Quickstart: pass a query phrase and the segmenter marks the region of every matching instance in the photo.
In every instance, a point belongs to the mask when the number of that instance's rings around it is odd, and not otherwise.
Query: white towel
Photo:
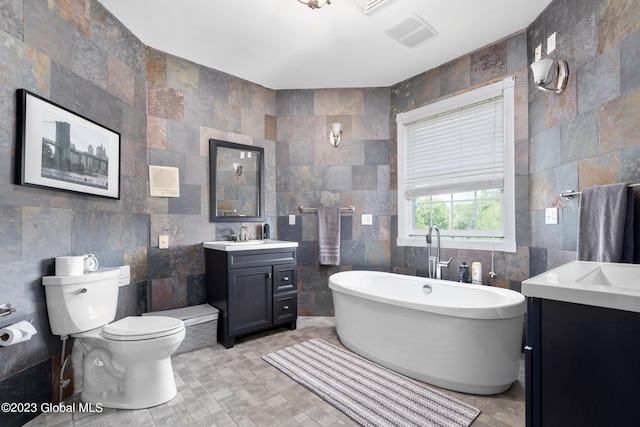
[[[319,251],[319,265],[331,265],[336,266],[340,265],[340,207],[320,207],[318,210],[318,229]]]
[[[627,183],[621,183],[583,189],[580,203],[577,254],[577,259],[583,261],[614,262],[621,262],[632,263],[634,247],[633,218],[634,213],[633,198],[633,192]]]

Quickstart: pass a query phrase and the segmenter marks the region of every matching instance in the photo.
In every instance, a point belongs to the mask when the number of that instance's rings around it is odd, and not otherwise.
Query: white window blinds
[[[474,104],[412,122],[404,124],[405,150],[404,186],[406,199],[425,196],[497,188],[504,187],[504,129],[503,96],[498,96]]]

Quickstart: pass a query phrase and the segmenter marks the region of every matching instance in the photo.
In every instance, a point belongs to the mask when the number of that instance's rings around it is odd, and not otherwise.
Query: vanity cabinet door
[[[265,266],[228,271],[228,285],[229,289],[228,302],[228,334],[233,336],[263,329],[272,325],[272,266]]]

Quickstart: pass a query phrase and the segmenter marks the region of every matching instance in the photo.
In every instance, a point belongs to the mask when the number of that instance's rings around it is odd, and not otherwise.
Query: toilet
[[[152,407],[170,401],[177,393],[170,357],[185,338],[185,328],[182,320],[163,316],[129,316],[114,322],[118,298],[120,268],[106,268],[90,273],[72,276],[47,276],[42,279],[45,290],[47,309],[52,333],[65,339],[70,335],[79,341],[84,352],[83,373],[83,389],[81,397],[84,402],[100,404],[104,407],[127,409],[139,409]]]

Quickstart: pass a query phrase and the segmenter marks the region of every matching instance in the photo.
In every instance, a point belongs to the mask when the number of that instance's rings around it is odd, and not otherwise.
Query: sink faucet
[[[242,226],[241,228],[239,240],[244,241],[250,240],[249,239],[248,230],[247,226]]]
[[[448,267],[450,262],[452,261],[452,257],[447,261],[441,261],[440,229],[436,226],[431,226],[426,237],[427,248],[428,254],[428,272],[429,278],[433,278],[435,269],[435,278],[437,279],[441,279],[441,271],[442,267]],[[432,248],[432,232],[435,228],[436,233],[437,245],[437,249],[436,256],[431,256]]]

